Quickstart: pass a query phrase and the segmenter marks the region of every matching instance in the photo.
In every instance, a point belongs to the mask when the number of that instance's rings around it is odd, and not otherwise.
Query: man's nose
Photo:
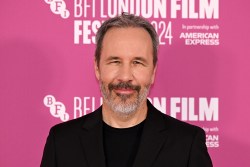
[[[120,81],[126,82],[134,80],[133,79],[133,71],[132,67],[128,64],[122,64],[124,65],[120,66],[118,78],[119,82]]]

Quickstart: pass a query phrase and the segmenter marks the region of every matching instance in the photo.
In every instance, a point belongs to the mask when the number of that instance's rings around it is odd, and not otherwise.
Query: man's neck
[[[107,104],[103,103],[102,110],[103,120],[104,122],[112,127],[117,128],[127,128],[132,127],[140,123],[146,119],[147,111],[147,101],[146,101],[142,103],[136,111],[130,114],[124,114],[115,112],[110,109]]]

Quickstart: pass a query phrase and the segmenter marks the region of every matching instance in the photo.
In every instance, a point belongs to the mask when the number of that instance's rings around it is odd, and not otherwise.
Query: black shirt
[[[127,128],[114,128],[110,126],[103,122],[103,138],[104,148],[106,163],[106,167],[130,167],[133,165],[139,145],[142,132],[144,123],[144,120],[143,122],[133,127]]]

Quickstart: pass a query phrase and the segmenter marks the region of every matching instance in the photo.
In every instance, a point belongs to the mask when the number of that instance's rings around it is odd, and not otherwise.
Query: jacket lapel
[[[166,134],[167,130],[167,126],[163,120],[162,114],[156,109],[152,106],[152,104],[148,102],[148,112],[147,117],[145,122],[140,144],[138,151],[133,167],[148,167],[152,166],[166,140],[167,136]]]
[[[84,120],[83,127],[83,132],[81,136],[81,139],[82,145],[86,159],[88,166],[89,167],[105,167],[105,159],[103,146],[103,142],[102,123],[102,116],[101,107],[95,111],[92,115],[86,116],[88,117]]]

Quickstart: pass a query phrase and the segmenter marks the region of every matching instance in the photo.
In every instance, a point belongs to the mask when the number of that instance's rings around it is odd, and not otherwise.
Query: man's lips
[[[132,89],[127,88],[129,89],[121,88],[117,88],[119,89],[114,89],[114,92],[120,94],[131,94],[135,92],[135,91],[136,90]]]
[[[127,95],[129,96],[135,93],[136,92],[138,92],[138,94],[141,88],[140,86],[136,85],[132,85],[131,83],[127,82],[121,82],[117,84],[111,84],[113,83],[108,84],[108,87],[109,91],[113,91],[114,92],[118,95]]]

